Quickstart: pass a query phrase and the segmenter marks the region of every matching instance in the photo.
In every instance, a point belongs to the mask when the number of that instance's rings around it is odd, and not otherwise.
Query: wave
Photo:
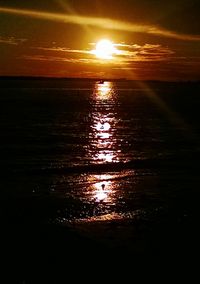
[[[183,155],[185,156],[178,155],[171,157],[166,158],[148,159],[137,159],[126,162],[116,162],[97,164],[78,165],[69,167],[50,167],[31,170],[32,174],[77,174],[88,173],[111,172],[117,172],[125,170],[144,169],[158,169],[162,170],[185,169],[194,171],[199,163],[199,154],[194,155]]]

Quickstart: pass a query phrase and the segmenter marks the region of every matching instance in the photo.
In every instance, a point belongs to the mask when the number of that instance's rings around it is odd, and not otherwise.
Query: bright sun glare
[[[114,45],[110,40],[106,39],[101,39],[103,40],[98,41],[96,45],[96,49],[94,50],[93,51],[97,58],[104,59],[111,59],[113,58],[112,55],[117,53],[117,50]]]

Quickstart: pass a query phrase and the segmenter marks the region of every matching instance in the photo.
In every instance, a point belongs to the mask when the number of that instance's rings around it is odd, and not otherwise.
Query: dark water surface
[[[198,167],[200,146],[199,141],[199,109],[200,105],[199,84],[193,83],[129,82],[105,82],[101,84],[95,81],[73,80],[1,80],[0,108],[1,112],[0,128],[1,134],[0,148],[2,176],[0,182],[2,202],[1,211],[2,222],[12,225],[21,224],[31,226],[47,224],[65,225],[80,229],[84,236],[96,239],[107,242],[112,237],[112,246],[123,246],[125,242],[131,247],[132,241],[129,237],[133,235],[133,224],[140,222],[148,231],[164,222],[173,223],[173,229],[180,223],[183,229],[186,223],[192,226],[198,217],[199,177]],[[113,233],[104,234],[110,224],[114,224]],[[123,230],[118,228],[119,223]],[[126,225],[121,224],[126,220]]]
[[[63,198],[66,202],[70,201],[58,217],[70,220],[102,216],[106,214],[107,218],[116,218],[116,214],[120,218],[135,216],[135,210],[143,209],[144,202],[138,204],[138,199],[142,197],[149,206],[153,202],[157,202],[159,207],[163,205],[163,198],[173,193],[175,189],[170,186],[172,175],[178,177],[183,172],[181,185],[185,187],[185,179],[187,179],[187,169],[180,167],[181,159],[194,158],[199,152],[199,126],[197,118],[200,99],[197,87],[193,86],[162,83],[151,85],[133,82],[105,82],[101,85],[97,82],[79,81],[71,81],[61,82],[61,88],[59,82],[29,82],[18,81],[19,87],[14,80],[7,88],[2,88],[0,97],[1,113],[0,129],[2,134],[1,143],[1,167],[4,174],[1,192],[3,196],[29,197],[40,196],[48,198]],[[171,166],[161,173],[162,169],[154,166],[158,160],[162,162],[163,166],[170,161]],[[168,181],[160,185],[163,174]],[[166,172],[171,170],[172,165],[173,171],[169,176]]]

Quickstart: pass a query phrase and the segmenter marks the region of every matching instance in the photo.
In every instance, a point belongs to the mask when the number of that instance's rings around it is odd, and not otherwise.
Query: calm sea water
[[[198,95],[199,84],[164,83],[114,82],[106,82],[102,84],[93,81],[25,80],[7,80],[1,84],[0,106],[1,110],[1,118],[0,122],[1,136],[0,148],[1,152],[1,195],[4,199],[27,200],[37,200],[37,207],[31,206],[30,219],[38,214],[40,218],[44,218],[58,222],[88,222],[97,220],[130,219],[140,216],[144,217],[168,207],[181,198],[185,200],[198,185],[198,175],[195,170],[187,167],[187,159],[192,161],[199,153],[199,125],[198,118],[200,99]],[[21,216],[23,212],[16,212],[15,218]]]

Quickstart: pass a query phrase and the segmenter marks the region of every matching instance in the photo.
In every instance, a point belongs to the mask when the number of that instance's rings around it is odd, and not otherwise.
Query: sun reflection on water
[[[88,181],[89,181],[91,185],[90,190],[91,199],[99,203],[105,203],[114,204],[114,196],[116,184],[114,180],[112,180],[113,176],[110,174],[103,174],[101,175],[92,175],[88,176]]]
[[[117,123],[115,107],[116,107],[116,93],[112,82],[105,82],[101,83],[95,83],[94,90],[92,96],[93,106],[93,110],[91,114],[91,129],[89,137],[90,137],[90,141],[88,150],[90,157],[91,161],[96,164],[109,163],[114,163],[119,161],[119,156],[120,150],[117,146],[116,140],[117,130]],[[92,191],[92,199],[99,203],[110,204],[114,203],[113,198],[115,184],[113,180],[112,181],[113,176],[109,174],[103,174],[99,175],[93,175],[88,176],[88,181],[90,182]]]
[[[113,89],[112,88],[113,86],[111,82],[106,82],[102,83],[97,83],[95,87],[96,93],[95,91],[96,96],[104,100],[105,99],[109,99],[111,98]]]
[[[109,183],[110,182],[106,182],[104,181],[102,182],[98,182],[94,184],[94,187],[97,189],[93,192],[95,192],[95,195],[94,196],[97,201],[107,201],[107,200],[109,196],[109,194],[111,191],[112,190],[106,189],[106,184],[108,189],[108,187]]]
[[[119,157],[120,149],[117,149],[116,136],[116,126],[117,122],[115,110],[116,101],[114,87],[112,82],[106,82],[102,83],[96,83],[94,89],[92,97],[93,105],[93,110],[91,114],[92,119],[91,122],[91,130],[89,134],[90,140],[88,147],[88,153],[91,161],[97,163],[104,163],[119,162]]]
[[[91,99],[92,105],[92,109],[90,115],[89,142],[87,148],[87,153],[90,163],[95,164],[105,164],[110,163],[114,165],[115,163],[119,162],[119,156],[121,151],[117,136],[117,125],[118,123],[116,107],[117,104],[116,93],[113,82],[95,83],[95,85]],[[98,174],[87,174],[87,190],[86,194],[89,202],[95,204],[93,216],[101,216],[105,215],[107,216],[113,212],[116,202],[116,190],[119,186],[116,180],[118,173],[109,173],[101,172]]]
[[[101,122],[103,123],[100,122],[99,121],[95,127],[97,131],[108,131],[109,130],[111,126],[110,123],[106,122]]]

